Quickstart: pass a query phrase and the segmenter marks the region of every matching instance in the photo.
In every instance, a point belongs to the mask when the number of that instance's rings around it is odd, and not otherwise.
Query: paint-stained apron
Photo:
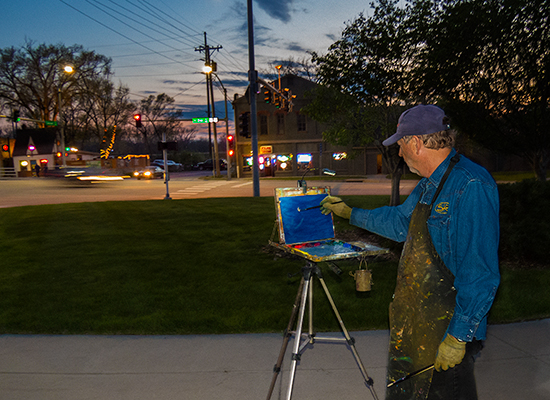
[[[407,236],[398,268],[397,282],[393,300],[389,307],[390,327],[390,342],[387,381],[392,382],[420,369],[434,364],[439,344],[442,340],[454,311],[456,291],[453,286],[454,278],[437,253],[428,230],[427,221],[431,213],[433,203],[437,198],[450,172],[458,160],[456,156],[452,159],[430,204],[418,203],[413,212]],[[427,398],[433,374],[433,368],[388,388],[386,394],[386,400],[418,400]]]

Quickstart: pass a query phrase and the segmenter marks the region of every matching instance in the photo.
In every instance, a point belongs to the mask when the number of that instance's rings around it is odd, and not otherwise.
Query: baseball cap
[[[405,136],[430,134],[449,129],[449,125],[444,123],[445,113],[440,107],[433,105],[418,105],[411,108],[402,113],[398,121],[397,132],[384,141],[382,145],[389,146],[395,143]]]

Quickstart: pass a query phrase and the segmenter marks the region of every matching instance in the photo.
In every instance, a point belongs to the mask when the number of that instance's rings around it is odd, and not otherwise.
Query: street
[[[0,208],[45,204],[114,201],[147,200],[163,200],[167,193],[163,179],[147,180],[125,179],[121,181],[105,181],[96,183],[71,181],[60,178],[26,178],[10,180],[0,180]],[[167,187],[170,199],[182,199],[224,197],[253,197],[253,178],[207,180],[203,178],[212,172],[206,171],[188,171],[172,174]],[[357,179],[346,181],[326,181],[314,180],[308,181],[308,186],[330,186],[332,195],[370,195],[377,194],[390,195],[391,183],[383,175],[362,179]],[[260,196],[265,197],[274,196],[274,189],[280,187],[297,187],[297,178],[285,179],[260,179]],[[409,194],[418,181],[401,181],[400,194]]]

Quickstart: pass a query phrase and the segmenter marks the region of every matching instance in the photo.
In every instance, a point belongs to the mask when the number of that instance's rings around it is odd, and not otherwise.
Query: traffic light
[[[12,110],[12,120],[15,122],[20,122],[20,112],[21,111],[13,109],[15,110]]]
[[[9,143],[7,143],[2,145],[2,157],[7,158],[11,157],[9,151],[10,153]]]
[[[136,127],[138,128],[142,127],[141,114],[134,114],[134,116],[133,117],[136,123]]]
[[[281,108],[281,97],[279,95],[275,95],[275,97],[274,104],[277,109]]]
[[[264,92],[263,90],[264,96],[264,102],[268,104],[272,102],[272,94],[271,90],[268,89],[270,88],[264,87]]]
[[[227,138],[227,153],[228,157],[231,157],[235,155],[235,139],[233,135],[228,135]]]
[[[239,115],[239,135],[247,138],[250,138],[249,119],[250,121],[250,112],[245,112]]]

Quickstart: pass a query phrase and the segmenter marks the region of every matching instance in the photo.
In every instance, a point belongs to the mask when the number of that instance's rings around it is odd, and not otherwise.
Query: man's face
[[[417,141],[417,137],[413,136],[407,142],[404,138],[400,139],[397,143],[400,147],[399,154],[404,160],[408,166],[411,171],[412,172],[422,176],[415,167],[417,162],[416,151],[416,146],[418,145]]]

